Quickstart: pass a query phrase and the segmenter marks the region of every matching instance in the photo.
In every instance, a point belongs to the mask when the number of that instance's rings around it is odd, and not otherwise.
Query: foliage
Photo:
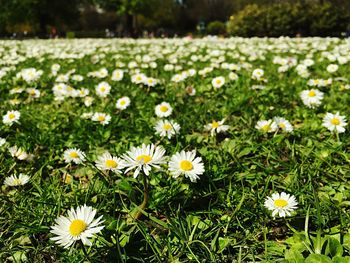
[[[206,30],[208,34],[215,35],[222,35],[226,33],[226,27],[224,23],[220,21],[214,21],[209,23]]]
[[[270,5],[259,6],[255,4],[246,6],[243,10],[231,16],[228,25],[228,32],[234,35],[245,36],[269,36],[273,37],[280,36],[294,36],[299,33],[306,35],[320,36],[337,35],[341,32],[345,32],[350,22],[350,18],[349,13],[344,8],[335,6],[328,2],[316,5],[311,3],[299,2],[293,3],[283,2]]]

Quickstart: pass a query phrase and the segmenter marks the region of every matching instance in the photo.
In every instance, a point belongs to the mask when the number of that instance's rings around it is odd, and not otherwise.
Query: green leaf
[[[305,261],[303,256],[301,252],[297,250],[293,249],[290,249],[285,252],[285,259],[290,263],[303,263]]]
[[[218,253],[220,253],[227,247],[230,242],[230,239],[229,238],[225,238],[219,237],[218,239],[219,249]]]
[[[334,238],[328,238],[328,243],[326,249],[326,255],[328,255],[328,254],[332,257],[338,256],[342,256],[343,252],[343,248],[340,243],[339,241]]]
[[[348,250],[350,250],[350,233],[348,233],[344,235],[343,240],[343,247]]]
[[[130,236],[125,234],[122,234],[119,239],[119,244],[122,248],[123,247],[129,242]]]
[[[328,257],[324,255],[314,254],[309,255],[306,259],[305,262],[306,263],[332,263],[332,260]]]
[[[332,261],[334,263],[350,263],[350,257],[348,256],[345,257],[337,256],[333,258]]]

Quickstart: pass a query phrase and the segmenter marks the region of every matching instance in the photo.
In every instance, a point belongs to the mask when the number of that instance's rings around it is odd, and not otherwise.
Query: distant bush
[[[340,32],[346,31],[350,21],[350,17],[348,12],[327,2],[320,5],[314,5],[297,2],[295,3],[280,3],[264,6],[252,5],[248,5],[242,10],[236,14],[231,16],[227,24],[227,30],[229,34],[248,37],[255,36],[268,36],[273,37],[282,36],[294,36],[299,33],[304,36],[339,36]]]
[[[224,23],[220,21],[212,21],[214,22],[210,22],[207,27],[207,33],[212,35],[216,35],[225,34],[226,32],[226,27],[225,23]]]

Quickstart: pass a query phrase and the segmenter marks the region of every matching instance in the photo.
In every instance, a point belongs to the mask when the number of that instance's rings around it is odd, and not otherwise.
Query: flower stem
[[[143,183],[144,187],[143,196],[143,201],[131,214],[132,219],[135,220],[139,219],[142,214],[141,210],[144,210],[147,206],[147,205],[149,198],[149,191],[147,177],[144,173],[143,175]]]
[[[89,261],[90,261],[89,258],[88,254],[82,241],[80,239],[80,244],[81,246],[86,259]]]

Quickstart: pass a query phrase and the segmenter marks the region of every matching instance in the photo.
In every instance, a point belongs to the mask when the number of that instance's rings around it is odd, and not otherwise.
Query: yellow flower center
[[[171,129],[172,128],[171,124],[167,123],[163,125],[163,129],[167,131]]]
[[[189,171],[193,169],[193,165],[192,162],[191,162],[187,160],[182,160],[180,163],[180,169],[182,169],[184,171]]]
[[[143,163],[149,163],[152,159],[152,157],[148,155],[141,155],[137,156],[136,160],[139,161],[141,161],[142,159]]]
[[[78,153],[73,151],[74,152],[72,152],[68,155],[72,158],[78,158],[79,157]]]
[[[121,104],[122,106],[126,104],[126,102],[127,101],[123,100],[120,102],[120,106]]]
[[[14,179],[13,182],[14,185],[21,185],[22,183],[20,179]]]
[[[98,121],[102,122],[105,121],[105,116],[101,115],[102,116],[98,116]]]
[[[110,160],[106,160],[105,163],[106,167],[109,168],[116,168],[118,165],[116,161],[111,159]]]
[[[314,90],[310,90],[308,94],[309,97],[313,97],[316,96],[316,92]]]
[[[101,87],[100,90],[101,92],[105,92],[106,90],[106,88],[105,87]]]
[[[271,125],[267,124],[263,126],[262,125],[261,130],[263,130],[264,132],[268,132],[270,130],[270,126]]]
[[[218,79],[217,81],[216,79],[216,84],[219,85],[222,83],[220,79]]]
[[[167,112],[168,111],[168,107],[164,105],[160,106],[160,111],[163,112]]]
[[[214,121],[212,123],[212,128],[218,128],[220,125],[218,122]]]
[[[15,118],[15,114],[11,113],[10,113],[8,117],[10,118],[8,119],[14,119]]]
[[[286,200],[282,199],[278,199],[274,201],[274,205],[279,208],[282,208],[288,205],[288,202]]]
[[[283,123],[279,123],[279,127],[282,129],[285,129],[286,127],[287,126]]]
[[[335,118],[331,119],[330,123],[331,121],[331,124],[335,125],[339,125],[340,124],[340,120],[338,118],[334,117]]]
[[[79,219],[76,219],[72,221],[70,226],[69,229],[69,233],[73,236],[75,237],[80,235],[87,227],[87,225],[83,220]]]

